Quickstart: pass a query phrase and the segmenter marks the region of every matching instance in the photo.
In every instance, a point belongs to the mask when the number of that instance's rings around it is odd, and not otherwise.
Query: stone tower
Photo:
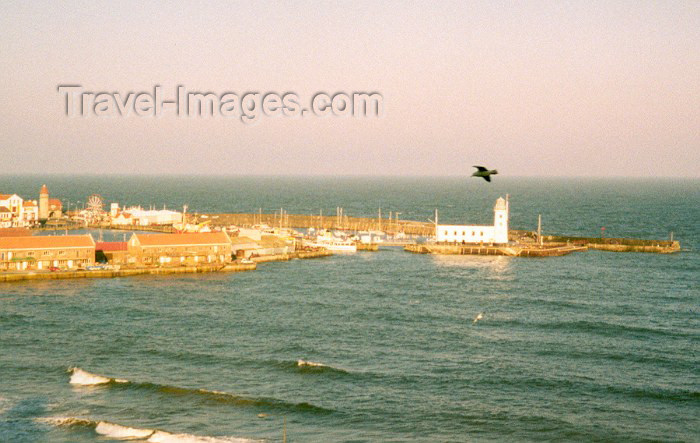
[[[499,197],[494,207],[494,243],[498,243],[503,244],[508,243],[509,215],[509,202],[501,197]]]
[[[40,191],[39,206],[39,220],[43,221],[48,219],[49,215],[49,192],[47,187],[44,183]]]

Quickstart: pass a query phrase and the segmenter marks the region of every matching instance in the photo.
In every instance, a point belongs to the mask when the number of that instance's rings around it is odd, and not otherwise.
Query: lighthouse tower
[[[44,183],[40,191],[39,206],[39,220],[44,221],[48,219],[49,215],[49,192],[47,187]]]
[[[508,195],[505,200],[501,197],[498,198],[494,207],[494,237],[493,242],[496,243],[504,244],[508,243],[509,208]]]

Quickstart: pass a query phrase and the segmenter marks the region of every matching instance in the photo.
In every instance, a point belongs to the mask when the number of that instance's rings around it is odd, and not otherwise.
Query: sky
[[[372,175],[470,175],[473,165],[484,165],[508,176],[700,177],[700,1],[463,1],[417,2],[399,1],[191,2],[99,2],[3,1],[0,5],[0,174],[47,173],[77,174]],[[174,113],[157,117],[68,117],[65,112],[65,98],[57,89],[58,85],[81,85],[87,92],[150,92],[158,84],[172,97],[178,84],[193,92],[295,92],[305,104],[317,92],[379,92],[383,98],[383,115],[378,118],[324,117],[262,118],[252,125],[224,117],[177,117]]]

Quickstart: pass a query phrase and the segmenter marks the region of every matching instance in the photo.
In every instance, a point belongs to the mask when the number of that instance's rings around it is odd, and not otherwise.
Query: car
[[[59,268],[55,266],[52,266],[47,269],[51,272],[55,272],[60,271],[60,268]]]

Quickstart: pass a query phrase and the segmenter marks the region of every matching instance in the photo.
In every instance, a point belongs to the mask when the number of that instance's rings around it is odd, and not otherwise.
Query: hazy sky
[[[0,173],[372,174],[407,175],[471,174],[471,165],[484,164],[510,176],[700,176],[700,1],[620,1],[428,2],[173,2],[157,6],[148,2],[76,2],[71,8],[56,2],[2,1],[0,7]],[[385,116],[380,119],[325,118],[263,119],[253,127],[225,118],[68,118],[63,111],[64,101],[56,89],[59,84],[79,84],[90,91],[148,91],[157,83],[172,92],[179,83],[191,90],[220,92],[296,92],[303,99],[319,92],[379,91],[384,97]]]

